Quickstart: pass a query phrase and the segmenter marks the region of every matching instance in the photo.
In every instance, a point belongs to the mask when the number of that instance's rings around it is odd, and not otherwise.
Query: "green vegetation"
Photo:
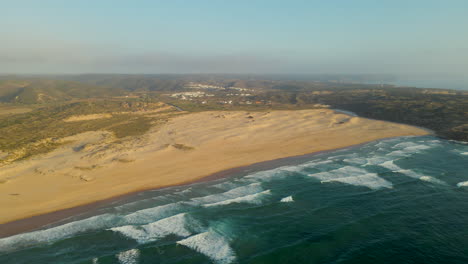
[[[195,75],[81,75],[77,76],[52,76],[55,79],[0,76],[0,151],[10,153],[9,159],[21,159],[50,151],[63,144],[62,138],[84,132],[102,130],[112,132],[116,138],[115,142],[122,138],[142,135],[154,126],[161,124],[177,113],[174,108],[159,112],[154,112],[166,105],[156,102],[165,102],[188,112],[213,111],[248,111],[293,110],[317,108],[327,106],[354,112],[361,116],[365,117],[415,125],[431,129],[439,136],[454,140],[468,141],[468,92],[438,89],[399,88],[388,85],[369,85],[339,82],[354,77],[350,76],[341,76],[336,83],[329,80],[334,76],[324,76],[324,82],[301,81],[273,78],[263,80],[249,76]],[[178,97],[175,93],[202,92],[202,95]],[[192,147],[181,144],[174,144],[175,148],[189,151]],[[198,88],[188,85],[195,82],[206,87]]]
[[[84,102],[64,103],[46,106],[27,113],[0,118],[0,150],[7,152],[14,152],[17,157],[14,159],[20,159],[43,153],[50,151],[64,143],[58,139],[84,132],[102,130],[113,132],[116,138],[120,138],[143,135],[146,132],[155,124],[163,122],[167,120],[168,116],[160,117],[156,115],[150,116],[144,113],[152,110],[159,109],[162,105],[158,103],[154,103],[119,101],[94,100]],[[102,114],[104,113],[112,114],[110,118],[100,118],[88,120],[76,121],[66,121],[69,117],[93,114]],[[170,114],[172,109],[161,113]]]
[[[142,116],[133,117],[126,115],[129,120],[129,122],[118,123],[115,125],[109,127],[106,129],[114,133],[117,138],[121,138],[129,136],[137,136],[142,135],[148,131],[152,126],[152,118],[149,118]]]

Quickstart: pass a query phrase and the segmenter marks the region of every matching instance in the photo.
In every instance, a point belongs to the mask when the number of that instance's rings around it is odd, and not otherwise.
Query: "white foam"
[[[180,195],[180,194],[184,195],[188,193],[192,192],[192,187],[190,187],[181,191],[175,192],[174,195]]]
[[[417,179],[424,180],[421,178],[428,179],[425,177],[429,177],[431,176],[426,176],[418,173],[409,169],[403,169],[396,172],[401,173],[409,177]],[[434,183],[436,183],[435,180]]]
[[[421,176],[419,179],[423,181],[424,181],[437,184],[444,185],[448,185],[443,181],[438,179],[430,176]]]
[[[328,180],[321,181],[322,183],[331,182],[339,182],[351,185],[358,186],[363,186],[375,190],[383,188],[389,188],[389,189],[393,188],[393,184],[390,182],[384,179],[377,176],[377,174],[373,173],[367,173],[367,174],[355,176],[336,178]]]
[[[334,161],[330,160],[325,160],[323,161],[314,161],[303,164],[303,165],[307,167],[320,165],[332,163]],[[328,159],[332,158],[336,158],[334,157],[331,157]]]
[[[418,179],[424,181],[442,185],[446,185],[447,184],[443,181],[433,177],[424,175],[421,174],[409,169],[404,169],[395,164],[394,163],[393,161],[389,161],[381,164],[379,165],[381,166],[391,170],[394,172],[397,172],[405,175],[412,178]]]
[[[395,150],[397,151],[393,151],[387,154],[388,156],[401,157],[407,157],[411,155],[411,153],[407,152],[406,152],[403,150]]]
[[[92,261],[93,264],[99,264],[98,258],[93,258]]]
[[[457,183],[457,187],[468,187],[468,181],[463,181],[465,182],[461,182]]]
[[[251,194],[254,194],[263,191],[263,188],[262,188],[260,183],[253,183],[248,185],[235,188],[223,193],[215,194],[202,197],[193,198],[192,201],[193,201],[199,204],[208,204],[215,203],[240,197]]]
[[[367,158],[365,166],[366,165],[379,165],[381,164],[389,161],[389,158],[382,156],[377,156],[375,157]]]
[[[124,264],[137,264],[140,256],[140,251],[137,249],[130,249],[130,250],[118,253],[116,256],[119,261],[119,263]]]
[[[177,242],[177,244],[183,245],[198,252],[207,256],[216,263],[221,264],[233,263],[236,259],[235,253],[230,246],[228,239],[217,233],[213,231],[208,231],[185,239]]]
[[[461,152],[463,153],[459,153],[462,155],[468,155],[468,152]]]
[[[383,167],[384,167],[393,171],[398,171],[403,170],[403,169],[395,164],[393,160],[389,160],[391,161],[382,162],[384,163],[378,164]]]
[[[265,171],[262,171],[251,174],[244,176],[245,179],[252,181],[260,181],[265,182],[270,181],[276,179],[281,179],[289,176],[289,175],[281,172],[302,172],[306,168],[310,168],[320,166],[326,164],[333,163],[333,160],[316,160],[314,161],[310,161],[306,163],[297,165],[289,166],[285,166]]]
[[[367,171],[363,169],[351,166],[345,166],[340,168],[328,171],[312,174],[308,175],[319,179],[320,180],[328,180],[334,178],[339,178],[347,176],[354,176],[367,173]]]
[[[125,223],[130,224],[144,224],[170,216],[181,212],[185,208],[184,205],[187,205],[183,202],[175,202],[177,203],[172,203],[164,205],[154,207],[140,210],[124,216]]]
[[[460,144],[467,145],[468,145],[468,142],[461,141],[455,140],[449,140],[449,141]]]
[[[410,147],[415,147],[420,145],[412,142],[402,142],[400,143],[399,143],[393,146],[393,148],[400,149],[402,149]]]
[[[382,140],[380,141],[376,144],[373,146],[378,147],[387,147],[388,145],[387,143],[389,142],[384,142],[389,140]]]
[[[368,160],[364,158],[349,158],[342,160],[347,163],[355,164],[359,165],[363,165],[369,162],[368,161]]]
[[[186,227],[186,213],[182,213],[177,215],[173,216],[154,222],[141,226],[135,226],[129,225],[118,227],[111,228],[112,231],[121,233],[125,236],[135,240],[139,243],[143,244],[155,241],[171,234],[174,234],[182,237],[186,237],[192,234]]]
[[[224,182],[217,184],[211,186],[213,187],[224,190],[235,189],[233,188],[241,187],[238,185],[243,184],[236,181],[226,181],[228,182]]]
[[[264,171],[257,172],[249,175],[246,175],[244,178],[248,180],[255,181],[270,181],[276,179],[280,179],[288,176],[284,173],[280,173],[286,171],[285,167],[281,167],[275,169]],[[294,170],[292,166],[288,166],[290,167],[288,171],[297,171],[295,172],[302,170],[302,168],[297,166]]]
[[[294,200],[292,196],[287,196],[289,197],[285,197],[280,200],[280,202],[294,202]]]
[[[267,190],[261,192],[249,195],[239,197],[222,201],[213,203],[206,204],[203,206],[208,207],[214,206],[227,205],[233,203],[242,203],[257,204],[261,204],[262,202],[262,198],[266,195],[271,194],[271,190]]]
[[[403,157],[407,157],[420,152],[422,150],[424,150],[432,148],[434,146],[429,146],[425,144],[417,144],[410,142],[404,142],[396,145],[392,148],[397,149],[397,150],[391,152],[386,155],[392,156]]]
[[[403,150],[408,151],[415,151],[424,150],[432,148],[433,147],[426,145],[421,145],[423,144],[419,145],[407,147]]]
[[[110,214],[104,214],[85,219],[68,223],[55,227],[43,230],[35,231],[16,235],[0,239],[0,252],[13,250],[17,248],[22,248],[40,244],[43,243],[49,243],[70,237],[76,234],[94,230],[105,229],[121,221],[121,217]]]
[[[379,177],[374,173],[370,173],[363,169],[350,166],[346,166],[341,168],[329,171],[312,174],[309,176],[319,179],[322,183],[331,182],[339,182],[352,185],[359,186],[364,186],[372,189],[389,188],[393,187],[392,183],[386,180]]]

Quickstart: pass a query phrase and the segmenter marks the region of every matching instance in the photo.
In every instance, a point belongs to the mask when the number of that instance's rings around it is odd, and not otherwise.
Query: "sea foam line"
[[[254,194],[263,191],[263,189],[260,183],[254,183],[247,185],[238,187],[222,193],[214,194],[200,197],[192,198],[191,200],[201,205],[215,203],[233,199],[247,195]]]
[[[395,164],[393,160],[392,161],[388,161],[381,164],[379,165],[390,170],[394,172],[401,173],[409,177],[417,179],[424,181],[433,183],[441,185],[447,185],[447,183],[434,177],[420,174],[409,169],[404,169]]]
[[[261,204],[263,196],[266,195],[271,194],[271,190],[268,190],[257,193],[243,196],[218,202],[202,205],[205,207],[210,207],[214,206],[227,205],[233,203],[242,203],[257,204]]]
[[[364,169],[350,166],[346,166],[341,168],[333,170],[308,175],[318,179],[323,183],[332,182],[339,182],[352,185],[359,186],[363,186],[374,190],[382,188],[392,188],[393,184],[386,180],[379,177],[374,173],[370,173]]]

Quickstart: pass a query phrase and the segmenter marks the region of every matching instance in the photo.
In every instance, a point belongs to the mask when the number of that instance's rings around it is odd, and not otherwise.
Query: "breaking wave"
[[[447,184],[443,181],[438,179],[431,176],[426,176],[409,169],[404,169],[394,163],[393,159],[392,161],[388,161],[381,164],[379,165],[390,170],[394,172],[400,173],[412,178],[418,179],[424,181],[442,185],[446,185]]]
[[[140,210],[137,211],[124,216],[123,218],[125,223],[130,224],[144,224],[152,222],[181,212],[187,209],[190,205],[182,201],[154,207]]]
[[[130,249],[130,250],[118,253],[117,255],[116,253],[116,258],[118,259],[119,263],[124,264],[137,264],[140,256],[140,251],[137,249]]]
[[[374,173],[370,173],[363,169],[355,167],[350,166],[346,166],[341,168],[329,171],[310,174],[309,176],[319,179],[322,183],[333,182],[339,182],[356,186],[362,186],[367,187],[374,190],[382,188],[391,188],[393,187],[392,183],[378,176]]]
[[[14,249],[40,245],[41,244],[55,242],[55,241],[67,238],[77,234],[89,231],[104,229],[110,227],[117,222],[121,221],[119,216],[108,214],[104,214],[77,221],[72,222],[48,229],[30,232],[16,235],[0,239],[0,252],[10,251]]]
[[[260,183],[253,183],[248,185],[235,188],[225,192],[206,196],[201,197],[193,198],[191,200],[197,203],[202,205],[205,204],[211,204],[220,202],[233,199],[244,196],[257,193],[263,191],[263,189]]]
[[[118,227],[111,228],[110,230],[120,233],[125,236],[129,238],[133,239],[142,244],[152,242],[172,234],[182,237],[190,236],[192,232],[186,228],[186,213],[182,213],[177,215],[173,216],[151,223],[141,226],[135,226],[129,225]]]
[[[210,231],[195,235],[179,241],[176,243],[185,246],[198,252],[208,257],[216,263],[221,264],[225,264],[234,262],[236,260],[236,256],[233,250],[229,244],[229,240],[223,236],[212,230]]]
[[[261,204],[264,196],[272,193],[271,192],[270,190],[267,190],[257,193],[243,196],[225,200],[218,202],[206,204],[204,204],[205,207],[218,206],[222,205],[226,205],[234,203],[242,203],[257,204]]]
[[[447,185],[447,183],[443,181],[433,177],[429,176],[421,176],[419,179],[423,181],[424,181],[437,184],[442,185]]]
[[[377,190],[382,188],[386,188],[390,189],[393,188],[393,184],[390,182],[384,179],[377,176],[377,174],[373,173],[369,173],[362,175],[345,177],[339,178],[335,178],[328,180],[324,180],[320,181],[323,183],[332,182],[338,182],[356,186],[362,186],[366,187],[370,189]]]
[[[280,202],[286,202],[284,203],[290,202],[294,202],[294,200],[292,196],[287,196],[289,197],[285,197],[280,200]]]
[[[151,192],[147,192],[123,205],[114,204],[99,210],[100,215],[50,228],[0,239],[0,263],[9,263],[13,257],[21,259],[17,263],[50,263],[50,258],[62,263],[70,263],[70,247],[87,263],[115,262],[122,264],[131,264],[143,262],[157,254],[151,248],[165,248],[157,253],[168,262],[187,261],[198,252],[207,257],[205,261],[220,264],[231,263],[246,260],[266,260],[269,253],[290,254],[282,248],[299,243],[305,233],[318,241],[322,238],[313,234],[326,233],[333,224],[341,225],[345,221],[360,221],[354,210],[372,215],[384,212],[389,214],[389,219],[375,218],[379,221],[391,220],[387,227],[408,223],[400,220],[408,214],[408,206],[424,206],[425,210],[420,210],[416,207],[414,213],[421,214],[421,222],[440,210],[453,210],[452,215],[459,217],[456,206],[446,206],[456,202],[463,206],[468,180],[459,177],[465,174],[463,165],[467,152],[466,146],[439,140],[433,142],[424,138],[387,140],[337,152],[320,154],[301,164],[284,166],[264,171],[250,172],[229,178]],[[405,176],[425,182],[418,184],[397,184]],[[343,247],[348,248],[355,240],[359,243],[369,239],[353,235]],[[436,192],[455,199],[425,199]],[[348,206],[353,213],[336,209],[335,204]],[[452,156],[439,164],[438,160],[444,157],[444,153]],[[379,223],[370,223],[377,230],[381,230]],[[303,221],[306,214],[311,216],[311,221]],[[340,240],[343,233],[339,232],[333,234]],[[138,244],[138,248],[130,249],[129,245]],[[389,232],[390,239],[395,238],[395,233]],[[91,246],[78,247],[89,242]],[[28,259],[23,261],[23,256],[29,254]],[[435,151],[425,151],[436,146]],[[388,189],[392,191],[373,191]],[[362,186],[357,189],[350,186]]]

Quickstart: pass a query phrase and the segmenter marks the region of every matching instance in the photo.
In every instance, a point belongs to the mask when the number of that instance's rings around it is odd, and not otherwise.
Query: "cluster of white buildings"
[[[184,86],[185,88],[196,89],[209,89],[224,90],[225,88],[221,86],[205,84],[196,83],[192,82],[190,82]]]
[[[252,91],[251,89],[239,87],[228,87],[226,88],[222,86],[207,84],[198,83],[194,82],[190,82],[184,85],[185,88],[194,89],[205,89],[224,90],[228,89],[231,90],[236,90],[241,92],[245,92]]]
[[[241,91],[252,91],[250,89],[237,87],[229,87],[229,89]]]
[[[252,94],[244,93],[238,94],[230,93],[225,95],[230,96],[252,96]]]
[[[204,92],[196,91],[198,92],[184,92],[171,94],[170,97],[185,100],[191,100],[191,98],[211,97],[215,95],[213,94],[208,94]]]

